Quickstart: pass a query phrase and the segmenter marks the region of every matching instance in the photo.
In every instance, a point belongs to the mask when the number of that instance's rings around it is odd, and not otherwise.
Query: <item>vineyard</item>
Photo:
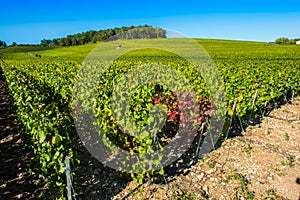
[[[71,174],[76,181],[79,162],[81,162],[77,146],[78,140],[77,132],[74,126],[74,112],[73,107],[74,101],[74,86],[83,61],[88,54],[98,44],[89,44],[82,46],[54,48],[49,49],[45,48],[18,49],[0,49],[1,64],[8,87],[9,92],[21,131],[24,145],[35,155],[29,169],[36,174],[40,174],[42,179],[47,180],[49,195],[53,198],[67,198],[67,182],[65,177],[66,157],[70,158],[70,162],[72,170]],[[288,102],[291,98],[296,97],[300,91],[300,45],[279,45],[255,42],[195,39],[199,44],[207,51],[219,71],[225,86],[226,115],[224,127],[219,133],[221,143],[230,135],[235,126],[242,130],[265,115],[270,110]],[[137,153],[150,152],[153,146],[153,138],[137,138],[127,134],[116,125],[116,120],[112,113],[111,99],[122,99],[112,95],[116,83],[122,80],[122,75],[131,71],[142,63],[147,65],[150,70],[158,70],[160,65],[168,66],[184,76],[195,92],[195,97],[201,106],[198,110],[198,134],[202,134],[204,128],[199,129],[204,122],[208,124],[214,112],[213,107],[214,102],[211,97],[204,78],[193,67],[188,61],[170,52],[152,49],[143,49],[128,53],[116,59],[107,69],[97,84],[96,96],[94,101],[95,115],[101,128],[109,139],[119,147],[125,150]],[[175,135],[183,115],[178,111],[180,106],[175,93],[168,88],[157,84],[146,84],[136,90],[129,100],[129,116],[140,126],[146,126],[152,123],[159,123],[149,117],[152,105],[160,105],[164,110],[167,120],[167,125],[157,132],[157,149],[163,148]],[[141,184],[167,173],[165,168],[148,172],[132,173],[131,178]],[[128,41],[121,41],[124,48],[133,44]],[[161,43],[165,39],[156,39],[148,41]],[[195,148],[202,140],[195,140],[193,144]],[[121,176],[130,176],[125,173]]]

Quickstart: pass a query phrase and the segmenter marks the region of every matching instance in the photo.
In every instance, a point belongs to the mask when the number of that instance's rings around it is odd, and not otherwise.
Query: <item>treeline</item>
[[[300,38],[290,39],[285,37],[281,37],[281,38],[276,39],[275,43],[278,44],[296,44],[297,41],[300,41]]]
[[[113,40],[122,39],[127,39],[150,38],[166,38],[166,31],[161,28],[157,28],[147,25],[142,26],[135,26],[116,28],[96,31],[92,30],[85,32],[72,35],[68,35],[67,37],[62,38],[58,38],[50,40],[51,39],[45,39],[41,40],[41,46],[70,46],[83,45],[89,43],[95,43],[101,41]]]
[[[0,47],[9,47],[7,46],[12,47],[18,46],[25,47],[38,46],[42,46],[39,44],[17,44],[16,42],[12,42],[12,44],[8,45],[7,44],[5,41],[1,41],[0,39]]]

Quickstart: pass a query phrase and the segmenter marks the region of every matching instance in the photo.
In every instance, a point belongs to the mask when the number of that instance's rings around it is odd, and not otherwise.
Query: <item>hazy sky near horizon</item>
[[[277,37],[300,38],[300,0],[287,0],[283,1],[273,0],[231,0],[217,1],[191,0],[187,1],[169,0],[135,1],[137,0],[119,1],[81,1],[75,0],[71,1],[55,0],[50,1],[24,0],[1,1],[0,24],[0,40],[4,40],[8,45],[14,42],[25,44],[29,43],[34,44],[38,44],[43,39],[52,39],[90,30],[97,30],[124,26],[139,25],[143,25],[147,24],[177,31],[182,33],[190,37],[243,40],[258,41],[274,41]]]

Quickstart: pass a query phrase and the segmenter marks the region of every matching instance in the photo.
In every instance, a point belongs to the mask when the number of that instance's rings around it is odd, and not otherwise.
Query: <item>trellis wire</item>
[[[157,150],[158,148],[157,132],[159,130],[155,129],[154,130],[153,135],[152,146],[153,150]],[[168,186],[168,183],[164,174],[162,174],[165,184]],[[151,169],[152,165],[152,161],[150,160],[149,160],[149,166]],[[160,167],[162,167],[161,163],[159,163],[160,165]],[[151,183],[151,180],[149,180],[149,183]],[[151,154],[153,153],[152,151]]]
[[[237,109],[236,110],[236,115],[238,118],[242,132],[246,131],[244,130],[242,122]]]
[[[244,132],[243,123],[238,113],[237,104],[237,100],[236,98],[233,104],[232,109],[233,112],[230,118],[229,126],[226,131],[225,140],[227,139],[231,128],[232,128],[232,124],[234,115],[238,117],[240,127],[241,127],[242,132]],[[257,102],[258,96],[258,90],[256,89],[252,102],[251,106],[250,115],[250,119],[244,121],[246,124],[246,126],[250,126],[248,122],[252,119],[253,119],[254,109],[255,103]],[[197,145],[194,156],[195,156],[195,160],[197,160],[201,142],[205,124],[203,123],[202,122],[201,129],[201,130],[199,138],[197,142]],[[267,106],[269,102],[266,100],[263,106],[263,111],[260,106],[259,108],[261,116],[262,117],[264,117],[266,114]],[[275,101],[275,98],[272,99],[273,103],[273,105],[271,105],[272,108],[277,109],[278,107],[279,100],[277,96]],[[283,91],[283,96],[285,104],[287,101],[288,103],[288,91],[284,92]],[[294,90],[290,89],[292,90],[291,99],[291,100],[295,98],[295,95],[297,95]]]
[[[252,102],[251,109],[251,113],[253,113],[255,101],[256,101],[258,93],[258,92],[257,88]]]
[[[204,131],[205,123],[202,123],[201,126],[201,130],[198,140],[196,150],[194,156],[196,160],[198,160],[200,144],[202,139],[202,136]]]
[[[237,100],[238,99],[235,99],[232,109],[233,112],[231,118],[230,119],[229,126],[226,133],[225,140],[229,137],[228,136],[231,126],[233,119],[234,114],[236,110]]]
[[[265,116],[265,114],[267,106],[268,101],[266,100],[264,104],[264,107],[261,117]]]

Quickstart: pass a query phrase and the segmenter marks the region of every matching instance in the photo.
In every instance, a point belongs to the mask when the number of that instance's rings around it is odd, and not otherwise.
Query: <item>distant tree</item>
[[[296,40],[295,39],[291,39],[290,41],[289,39],[289,44],[296,44]]]
[[[62,46],[66,46],[66,39],[65,38],[61,38],[59,41],[59,45]]]
[[[295,42],[292,44],[296,44],[297,41],[300,41],[300,38],[296,38],[292,40]]]
[[[52,41],[52,45],[57,46],[59,46],[59,40],[57,39],[53,39]]]
[[[166,38],[167,37],[166,34],[166,30],[159,28],[157,28],[157,38]]]
[[[284,37],[276,39],[275,43],[278,44],[289,44],[289,39]]]
[[[6,47],[7,45],[5,41],[1,41],[0,39],[0,47]]]
[[[72,46],[75,46],[79,44],[78,39],[73,36],[71,40],[72,42]]]
[[[65,39],[66,46],[72,46],[72,36],[70,35],[68,35]]]
[[[41,44],[40,42],[41,46],[50,46],[52,44],[52,40],[45,39],[41,40]]]
[[[17,44],[18,43],[14,42],[10,45],[13,46],[17,46]]]
[[[88,42],[89,42],[92,43],[90,42],[95,43],[96,42],[95,37],[95,36],[97,32],[98,31],[90,30],[91,31],[87,32],[88,36]]]

